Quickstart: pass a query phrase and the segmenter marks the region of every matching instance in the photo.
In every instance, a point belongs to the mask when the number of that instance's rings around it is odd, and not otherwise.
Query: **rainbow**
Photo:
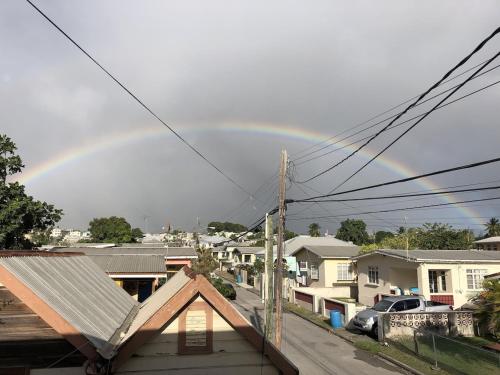
[[[172,137],[171,133],[165,128],[158,126],[148,126],[120,132],[110,133],[104,137],[98,138],[77,147],[69,148],[51,158],[23,171],[15,180],[23,184],[30,184],[70,164],[92,156],[100,152],[107,151],[113,148],[126,146],[126,145],[160,137]],[[259,134],[282,138],[284,137],[302,142],[315,143],[324,141],[330,136],[312,130],[269,123],[244,123],[233,122],[215,126],[199,127],[187,126],[182,128],[182,133],[192,131],[219,131],[239,133],[247,133],[252,135]],[[385,156],[380,156],[374,162],[402,177],[406,177],[419,174],[408,166],[395,159],[391,159]],[[482,224],[480,220],[476,218],[479,214],[469,207],[456,206],[456,208],[461,214],[477,224]],[[414,181],[424,189],[436,189],[439,187],[428,179]],[[363,158],[368,159],[374,156],[373,152],[366,148],[358,154]],[[450,196],[440,196],[445,202],[454,202]],[[338,142],[339,147],[346,146],[347,142]],[[353,150],[355,146],[348,146],[345,150]],[[338,140],[331,139],[332,144]]]

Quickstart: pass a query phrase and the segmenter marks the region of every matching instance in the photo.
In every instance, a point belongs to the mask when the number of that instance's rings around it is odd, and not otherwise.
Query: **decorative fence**
[[[393,345],[400,349],[418,356],[432,364],[433,369],[442,368],[453,374],[464,374],[468,375],[485,374],[500,374],[500,353],[483,349],[479,347],[468,344],[453,338],[443,336],[434,332],[424,330],[420,329],[412,329],[412,335],[396,336],[391,336],[385,340],[389,345]]]
[[[382,332],[383,337],[400,336],[412,336],[414,330],[421,331],[431,331],[437,334],[449,336],[474,336],[473,317],[471,312],[451,311],[447,312],[411,313],[388,313],[379,315],[379,327],[383,327]],[[383,321],[380,325],[380,319]]]

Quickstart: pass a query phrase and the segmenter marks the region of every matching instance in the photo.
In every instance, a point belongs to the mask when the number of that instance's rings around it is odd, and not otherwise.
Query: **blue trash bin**
[[[242,279],[241,275],[238,274],[236,277],[236,281],[237,283],[241,283],[242,281]]]
[[[330,313],[330,322],[332,327],[335,328],[341,328],[343,325],[342,321],[341,312],[337,310],[331,310]]]

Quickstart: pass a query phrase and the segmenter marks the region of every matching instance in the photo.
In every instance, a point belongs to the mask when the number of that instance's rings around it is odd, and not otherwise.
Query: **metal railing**
[[[442,368],[452,373],[459,374],[473,375],[480,374],[500,374],[500,353],[494,351],[486,350],[476,346],[468,344],[456,339],[440,335],[430,331],[413,330],[413,336],[394,336],[389,338],[385,337],[387,343],[405,351],[414,354],[427,361],[436,369]]]

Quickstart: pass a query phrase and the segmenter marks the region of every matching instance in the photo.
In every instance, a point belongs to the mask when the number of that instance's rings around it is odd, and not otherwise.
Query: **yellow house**
[[[233,255],[233,265],[242,264],[253,264],[256,259],[256,254],[264,250],[264,247],[247,247],[241,246],[243,247],[235,247],[232,253]]]
[[[307,245],[300,248],[291,254],[296,257],[297,267],[299,274],[297,278],[300,284],[304,286],[316,288],[330,288],[334,287],[340,290],[338,295],[355,296],[357,287],[356,278],[356,268],[351,258],[359,254],[359,248],[356,246],[311,246]]]
[[[482,290],[483,277],[500,271],[500,252],[493,251],[463,250],[378,250],[355,257],[357,263],[359,302],[370,306],[376,303],[383,295],[398,294],[417,294],[422,295],[428,300],[450,304],[457,308],[461,307]]]

